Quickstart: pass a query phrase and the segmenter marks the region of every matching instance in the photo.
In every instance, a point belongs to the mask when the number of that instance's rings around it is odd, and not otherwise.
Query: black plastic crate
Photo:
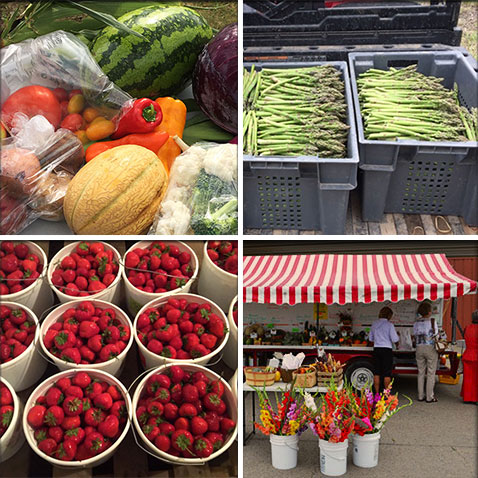
[[[460,5],[460,1],[430,1],[430,4],[422,5],[415,2],[363,2],[346,3],[330,8],[326,8],[327,1],[297,1],[245,0],[243,8],[244,35],[243,43],[244,47],[302,46],[341,45],[433,43],[439,43],[458,46],[461,40],[461,29],[457,28]]]
[[[321,62],[299,63],[294,62],[278,63],[255,63],[256,70],[263,68],[294,68],[315,66],[330,64],[341,71],[345,86],[345,95],[347,106],[347,122],[350,126],[347,147],[347,158],[339,159],[304,156],[297,157],[275,156],[252,156],[244,154],[243,165],[244,227],[252,229],[320,230],[325,234],[344,234],[345,224],[350,191],[357,186],[358,152],[353,107],[348,69],[346,62]],[[250,68],[251,64],[245,64],[245,68]]]
[[[478,106],[478,70],[476,61],[459,51],[402,52],[350,53],[349,61],[358,135],[360,162],[360,186],[362,198],[362,218],[366,221],[380,221],[385,213],[404,213],[454,215],[462,216],[470,226],[478,226],[478,144],[472,141],[462,142],[432,142],[407,140],[391,141],[377,141],[365,139],[356,80],[357,76],[371,68],[386,69],[390,67],[403,67],[417,63],[417,70],[424,74],[444,78],[444,86],[451,89],[456,82],[461,103],[469,109]]]

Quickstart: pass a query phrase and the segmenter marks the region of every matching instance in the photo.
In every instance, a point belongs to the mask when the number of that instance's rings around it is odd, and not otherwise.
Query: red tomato
[[[73,89],[75,90],[71,90],[68,94],[68,99],[70,99],[74,96],[78,94],[83,94],[81,89]]]
[[[9,127],[11,127],[14,114],[19,112],[24,114],[30,118],[36,115],[43,115],[56,129],[59,125],[61,120],[61,109],[60,104],[54,94],[50,89],[36,85],[21,88],[7,98],[2,107],[2,121]]]
[[[63,118],[68,115],[68,106],[69,102],[65,100],[60,103],[61,108],[62,118]]]
[[[70,114],[65,117],[61,123],[60,127],[71,131],[74,132],[78,131],[83,125],[83,118],[81,114]]]
[[[54,94],[60,103],[68,100],[68,95],[67,91],[63,88],[55,88],[53,91]]]

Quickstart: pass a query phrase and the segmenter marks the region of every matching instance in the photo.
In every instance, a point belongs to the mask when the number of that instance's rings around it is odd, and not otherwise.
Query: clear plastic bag
[[[46,136],[34,147],[29,146],[25,147],[25,139],[27,135],[21,130],[17,136],[9,138],[2,142],[0,182],[0,234],[17,234],[39,217],[53,221],[63,220],[63,201],[69,182],[84,163],[84,149],[82,143],[74,134],[67,130],[60,129]],[[33,128],[39,124],[35,117],[26,123],[24,128]],[[40,138],[36,131],[31,130],[32,136]]]
[[[237,145],[231,144],[197,143],[177,157],[171,169],[168,187],[165,197],[149,233],[165,235],[192,234],[237,234]]]
[[[63,88],[67,90],[81,89],[88,104],[100,110],[103,115],[109,118],[113,117],[131,97],[111,82],[98,65],[85,45],[72,34],[62,31],[57,31],[45,35],[13,44],[1,49],[1,100],[7,99],[12,93],[25,86],[36,85],[52,88]]]

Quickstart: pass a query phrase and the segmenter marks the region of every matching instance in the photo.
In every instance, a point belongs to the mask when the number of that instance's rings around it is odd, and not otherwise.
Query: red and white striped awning
[[[434,300],[461,296],[477,290],[477,282],[458,274],[452,267],[444,254],[402,255],[344,255],[322,254],[314,255],[244,256],[243,289],[243,302],[283,304],[311,303],[342,304],[360,302],[364,303],[390,301],[395,302],[406,299],[415,299],[419,301],[427,299]]]

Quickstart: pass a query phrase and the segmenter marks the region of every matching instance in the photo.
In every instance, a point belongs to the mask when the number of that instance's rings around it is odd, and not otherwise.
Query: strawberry
[[[79,428],[72,428],[68,430],[66,430],[64,434],[65,438],[72,441],[78,445],[83,441],[86,435],[86,434],[83,428],[77,427]]]
[[[87,290],[92,294],[95,294],[100,292],[105,289],[106,289],[107,286],[101,282],[98,276],[94,275],[90,277],[88,288]]]
[[[60,357],[61,359],[66,361],[67,362],[79,364],[81,361],[81,355],[79,349],[75,347],[68,347],[63,350],[61,355]]]
[[[13,249],[12,251],[10,247],[9,248],[9,253],[15,252],[13,253],[20,259],[26,259],[27,256],[29,252],[28,246],[26,244],[20,243],[21,244],[16,244]]]
[[[218,316],[217,319],[212,317],[207,326],[209,332],[214,335],[218,338],[220,338],[224,337],[226,330],[226,328],[224,323]]]
[[[215,346],[217,341],[217,337],[214,335],[207,333],[203,333],[200,338],[200,341],[205,347],[209,349],[213,349]]]
[[[213,432],[208,432],[205,434],[205,438],[207,438],[211,443],[213,447],[213,451],[216,451],[223,447],[224,441],[223,435],[221,433]]]
[[[87,434],[85,438],[84,443],[86,448],[93,456],[97,455],[103,451],[105,447],[105,443],[104,438],[100,433],[96,432],[92,432]]]
[[[175,383],[180,383],[184,378],[185,377],[185,373],[183,369],[179,366],[175,365],[172,365],[168,370],[170,377],[172,383],[177,384]]]
[[[81,241],[83,242],[79,242],[76,246],[75,251],[79,256],[83,257],[88,255],[90,251],[90,244],[87,242]]]
[[[198,390],[198,394],[199,398],[200,398],[204,397],[207,393],[207,389],[208,385],[203,380],[199,380],[194,383],[194,384],[197,390]]]
[[[76,343],[76,339],[75,335],[71,332],[69,331],[63,330],[56,334],[53,340],[53,344],[57,349],[62,350],[71,347]]]
[[[84,416],[84,420],[86,424],[93,427],[97,427],[106,417],[105,412],[100,409],[96,408],[91,408],[85,412]]]
[[[122,397],[121,393],[117,386],[113,385],[109,385],[106,391],[112,398],[114,402],[115,401],[120,400]]]
[[[205,421],[208,423],[208,430],[212,432],[218,432],[220,429],[220,419],[218,414],[214,412],[206,412],[204,416]]]
[[[62,421],[61,426],[64,430],[68,430],[74,428],[80,427],[81,423],[81,419],[78,415],[76,416],[65,416],[64,420]]]
[[[184,402],[192,403],[197,401],[199,397],[199,393],[197,388],[195,385],[191,384],[185,384],[182,389]]]
[[[63,421],[64,417],[64,413],[63,408],[57,405],[53,405],[46,410],[44,417],[43,422],[50,427],[60,425]]]
[[[162,451],[165,452],[171,447],[171,441],[169,437],[165,435],[161,434],[155,438],[154,443],[157,448]]]
[[[45,438],[47,439],[41,440],[38,444],[38,446],[39,450],[49,456],[53,456],[53,454],[55,451],[57,447],[57,443],[54,439],[50,438]]]
[[[172,403],[166,403],[164,406],[163,415],[166,420],[170,421],[174,421],[178,416],[178,406]]]
[[[72,461],[76,455],[77,447],[76,443],[72,440],[68,439],[59,444],[58,448],[54,451],[54,456],[61,460],[66,461]]]
[[[179,383],[173,385],[170,389],[171,396],[171,400],[179,404],[182,403],[183,399],[182,390],[182,385]]]
[[[114,402],[110,410],[111,414],[117,417],[120,421],[122,424],[125,420],[126,422],[127,415],[127,411],[126,404],[124,400],[119,400]]]
[[[150,425],[147,424],[142,427],[142,430],[145,435],[150,441],[154,441],[157,436],[159,435],[160,431],[158,426]]]
[[[119,430],[119,420],[116,416],[111,414],[106,417],[105,420],[98,425],[98,431],[106,437],[111,438],[115,437]],[[159,434],[159,428],[158,431]]]
[[[125,266],[127,269],[132,268],[136,268],[140,261],[140,257],[134,252],[128,252],[125,257]]]
[[[221,380],[218,379],[210,383],[210,391],[214,393],[219,397],[222,397],[224,393],[225,389],[224,384]]]
[[[226,435],[230,433],[235,429],[236,425],[236,424],[232,419],[225,417],[223,417],[220,422],[220,429],[223,434]]]
[[[157,392],[156,397],[158,401],[164,405],[170,402],[171,398],[171,396],[169,390],[165,388],[161,387],[157,390]]]
[[[191,425],[191,431],[194,436],[200,435],[204,435],[208,430],[208,424],[204,418],[197,416],[193,416],[190,423]]]
[[[13,417],[14,409],[15,408],[11,405],[4,405],[0,407],[0,437],[4,434],[1,430],[6,430],[10,424]]]
[[[74,396],[67,396],[63,402],[63,410],[67,416],[76,416],[81,414],[83,410],[83,403],[81,398]]]
[[[154,416],[161,416],[164,410],[164,407],[162,403],[158,401],[153,401],[148,403],[147,408],[148,413]]]
[[[65,392],[67,388],[71,386],[71,380],[67,377],[63,377],[56,382],[56,387],[58,387],[63,393]]]
[[[107,344],[101,349],[99,354],[100,360],[104,362],[112,359],[116,357],[120,354],[120,351],[116,344]]]
[[[159,340],[153,339],[149,341],[147,345],[147,349],[153,353],[158,354],[158,355],[162,353],[163,349],[163,345],[162,344]]]
[[[100,408],[103,410],[108,410],[112,407],[113,403],[113,400],[111,396],[107,393],[102,393],[94,397],[93,402],[95,406]]]
[[[103,347],[102,337],[98,334],[99,335],[94,335],[93,337],[89,338],[87,344],[90,349],[94,352],[97,353],[101,351]]]
[[[96,323],[92,321],[84,320],[79,326],[79,333],[80,337],[85,338],[90,338],[100,333],[100,329]]]
[[[175,429],[178,430],[182,429],[185,430],[189,430],[189,421],[187,418],[183,417],[180,417],[175,420],[174,425]]]
[[[179,409],[179,414],[181,417],[185,417],[190,418],[197,415],[199,413],[198,412],[195,406],[189,403],[183,403]]]
[[[234,255],[227,258],[224,264],[224,269],[228,272],[232,274],[237,275],[238,273],[238,256]]]
[[[209,456],[213,453],[213,447],[211,443],[207,438],[201,437],[196,437],[193,444],[193,451],[196,455],[196,456],[201,458],[205,458]]]
[[[45,415],[47,410],[44,406],[40,405],[36,405],[30,409],[27,416],[27,420],[30,425],[34,428],[38,428],[39,427],[43,424]]]
[[[191,353],[191,357],[196,358],[202,357],[209,354],[210,352],[204,345],[200,344],[192,348],[190,352]]]
[[[173,425],[169,423],[165,422],[159,424],[160,432],[162,434],[168,436],[172,436],[175,430]]]
[[[50,426],[48,429],[48,437],[54,439],[56,443],[58,443],[62,441],[64,433],[63,429],[59,426]]]
[[[193,441],[193,437],[189,431],[185,430],[178,430],[172,433],[171,440],[172,447],[178,451],[183,451],[192,448]]]
[[[226,410],[226,406],[222,399],[218,395],[214,393],[209,393],[204,397],[202,402],[204,406],[207,410],[216,412],[219,415],[223,415]]]
[[[168,358],[175,359],[177,354],[176,349],[169,345],[168,345],[164,347],[160,355],[165,357]]]
[[[79,372],[73,377],[72,382],[73,384],[80,387],[81,389],[85,388],[91,383],[91,379],[89,375],[85,372]]]
[[[104,252],[105,251],[104,244],[100,242],[95,242],[91,244],[89,248],[89,252],[93,255],[97,255]]]

